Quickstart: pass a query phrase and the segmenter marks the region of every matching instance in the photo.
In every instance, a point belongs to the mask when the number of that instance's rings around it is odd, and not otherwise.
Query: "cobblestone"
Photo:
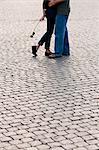
[[[44,56],[44,47],[40,48],[37,58],[32,57],[31,46],[37,44],[38,40],[46,30],[46,21],[41,22],[38,27],[35,35],[33,39],[29,38],[42,12],[41,0],[0,0],[0,150],[99,150],[99,41],[99,0],[82,0],[71,1],[71,12],[68,24],[71,53],[70,57],[63,57],[56,60],[50,60]],[[51,44],[51,49],[53,52],[54,40],[54,35],[53,33]]]

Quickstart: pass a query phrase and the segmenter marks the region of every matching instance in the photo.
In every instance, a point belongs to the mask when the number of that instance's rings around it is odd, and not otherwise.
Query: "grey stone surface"
[[[99,150],[99,0],[79,0],[71,1],[71,12],[68,24],[71,53],[70,57],[64,57],[54,60],[50,60],[44,56],[44,46],[39,49],[37,58],[32,57],[31,46],[36,44],[42,35],[46,30],[46,20],[40,24],[35,32],[37,32],[32,40],[30,36],[42,12],[41,1],[39,0],[0,0],[0,150],[76,150]],[[51,50],[53,50],[54,42],[54,34],[51,43]]]

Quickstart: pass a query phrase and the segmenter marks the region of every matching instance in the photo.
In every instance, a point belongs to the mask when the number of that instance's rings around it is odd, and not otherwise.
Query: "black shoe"
[[[36,57],[37,56],[36,51],[37,53],[37,46],[32,46],[32,54]]]
[[[52,52],[51,51],[47,52],[46,50],[45,55],[46,56],[48,56],[52,54]]]

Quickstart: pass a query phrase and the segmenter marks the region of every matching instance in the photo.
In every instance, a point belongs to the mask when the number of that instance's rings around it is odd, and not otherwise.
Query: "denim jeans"
[[[70,50],[68,37],[68,33],[67,26],[68,16],[62,15],[58,15],[56,16],[55,25],[55,48],[54,46],[55,53],[57,56],[68,55],[70,55]]]

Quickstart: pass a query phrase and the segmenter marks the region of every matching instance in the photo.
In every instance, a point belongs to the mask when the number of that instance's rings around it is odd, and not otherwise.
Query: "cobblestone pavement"
[[[46,29],[46,21],[42,22],[38,27],[34,39],[30,39],[30,35],[38,19],[41,15],[41,0],[0,0],[0,150],[99,150],[99,0],[71,0],[71,13],[68,24],[69,28],[69,34],[71,50],[71,56],[59,58],[56,60],[50,60],[44,56],[44,47],[40,48],[37,58],[32,57],[31,50],[31,45],[35,44]],[[53,36],[51,45],[51,49],[53,49]]]

